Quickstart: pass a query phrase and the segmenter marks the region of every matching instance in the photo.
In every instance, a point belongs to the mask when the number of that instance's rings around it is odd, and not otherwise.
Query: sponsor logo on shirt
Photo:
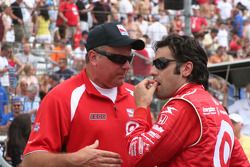
[[[139,128],[139,124],[138,123],[133,121],[129,121],[126,125],[126,135],[128,135],[134,131],[138,126]]]
[[[206,115],[212,115],[217,114],[216,109],[214,107],[210,107],[206,108],[204,106],[203,110],[203,114]]]
[[[157,123],[160,125],[161,125],[165,124],[168,118],[169,117],[165,114],[161,114],[159,119]]]
[[[33,131],[36,132],[38,132],[40,129],[40,122],[36,122],[33,127]]]
[[[127,108],[126,110],[129,117],[133,117],[134,115],[134,109],[132,108]]]
[[[173,107],[167,107],[166,110],[163,110],[162,113],[168,113],[173,115],[173,112],[171,111],[177,111],[177,109]]]
[[[90,113],[89,118],[91,120],[106,120],[107,118],[107,114],[105,113]]]
[[[150,130],[150,131],[147,132],[147,134],[153,138],[160,139],[161,136],[158,134]]]
[[[163,127],[156,124],[154,124],[152,128],[153,129],[160,133],[163,133],[164,131]]]

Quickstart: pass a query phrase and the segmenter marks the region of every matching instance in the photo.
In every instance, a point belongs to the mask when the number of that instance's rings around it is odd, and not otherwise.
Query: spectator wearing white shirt
[[[1,47],[0,62],[0,80],[1,84],[6,90],[7,91],[8,91],[8,87],[10,86],[9,78],[8,65],[7,55],[13,50],[11,50],[11,46],[6,43],[4,43],[4,45],[3,43]]]
[[[85,67],[85,59],[87,52],[85,45],[86,45],[86,41],[82,40],[80,42],[79,48],[78,46],[74,51],[73,56],[73,67],[78,71],[83,70],[81,69]]]
[[[219,1],[217,7],[219,9],[219,13],[222,20],[225,21],[229,18],[231,17],[231,12],[233,8],[231,3],[229,2],[227,1],[229,0],[221,0],[223,1]]]
[[[148,28],[147,34],[151,41],[151,45],[152,44],[157,41],[161,40],[163,37],[168,35],[168,34],[167,30],[165,26],[159,22],[160,18],[160,16],[158,15],[153,15],[153,22]]]
[[[34,66],[36,69],[36,66],[39,60],[39,58],[34,56],[31,52],[31,47],[29,43],[25,43],[23,46],[23,53],[20,53],[16,55],[19,61],[20,59],[21,63],[26,64],[30,64]]]
[[[227,48],[228,50],[229,40],[229,34],[227,28],[227,26],[223,23],[221,23],[219,28],[218,31],[217,37],[219,46],[223,46]]]
[[[228,107],[229,113],[231,114],[235,113],[240,115],[243,119],[244,125],[242,129],[242,134],[249,136],[250,136],[250,82],[246,87],[246,91],[247,97],[236,101],[234,104]]]
[[[122,18],[126,19],[127,18],[127,14],[129,13],[133,13],[134,9],[133,10],[133,6],[130,0],[121,0],[119,6],[120,19]]]

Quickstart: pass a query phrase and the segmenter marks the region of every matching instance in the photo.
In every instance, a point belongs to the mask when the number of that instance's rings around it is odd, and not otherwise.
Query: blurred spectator
[[[5,27],[3,20],[3,16],[4,14],[2,6],[0,6],[0,42],[2,42],[4,37]]]
[[[227,25],[223,22],[220,22],[219,25],[217,37],[219,46],[222,46],[227,48],[227,49],[229,48],[228,43],[229,45],[229,36],[228,29]]]
[[[22,42],[24,37],[24,31],[23,20],[23,16],[22,11],[20,6],[23,1],[24,0],[17,0],[11,4],[12,10],[15,17],[16,18],[12,18],[13,20],[15,36],[15,41],[18,42]]]
[[[243,37],[246,39],[250,40],[250,18],[249,18],[244,22],[243,33]]]
[[[55,74],[51,74],[50,76],[49,74],[49,78],[48,82],[50,87],[49,86],[49,91],[53,89],[58,83],[59,85],[59,77]]]
[[[210,75],[209,78],[209,91],[213,96],[214,97],[224,106],[228,106],[228,86],[226,81],[222,78],[218,76],[214,75]]]
[[[217,63],[227,62],[232,61],[234,60],[232,56],[228,54],[227,55],[226,48],[222,46],[219,46],[217,49],[216,53],[215,54],[210,56],[209,59],[209,61],[208,62],[212,64]]]
[[[29,43],[24,43],[23,46],[23,53],[19,53],[16,55],[18,60],[20,60],[23,64],[28,65],[28,64],[30,65],[34,65],[32,66],[36,67],[39,60],[38,58],[34,56],[31,52],[31,47]]]
[[[25,80],[27,83],[29,88],[31,84],[35,85],[38,89],[39,88],[39,84],[37,76],[35,74],[35,69],[32,65],[28,64],[29,65],[25,65],[23,72],[24,72],[24,75],[21,76],[20,80]]]
[[[217,7],[214,1],[212,2],[210,2],[209,7],[209,12],[208,16],[206,14],[206,17],[208,17],[207,22],[208,22],[208,27],[212,28],[216,26],[216,22],[218,21],[219,17],[219,15],[217,11]]]
[[[7,156],[11,158],[12,166],[15,167],[21,167],[22,155],[23,152],[25,147],[28,140],[31,129],[31,119],[29,114],[21,114],[14,119],[9,128],[8,132],[7,151]]]
[[[88,36],[88,32],[86,31],[82,31],[82,37],[81,35],[82,39],[82,40],[87,41]]]
[[[12,51],[11,46],[9,44],[5,43],[3,43],[1,47],[0,60],[0,80],[1,84],[6,90],[7,92],[8,90],[10,85],[9,78],[8,66],[9,66],[7,58],[8,54],[10,54]]]
[[[77,27],[76,31],[74,35],[73,42],[74,40],[73,45],[73,47],[74,49],[78,47],[79,47],[80,41],[82,37],[82,32],[80,27]]]
[[[87,13],[91,11],[94,8],[91,6],[86,7],[87,5],[85,1],[83,0],[77,0],[76,2],[76,6],[78,7],[80,19],[80,27],[81,31],[89,31],[88,19],[88,15]]]
[[[110,0],[111,6],[110,5],[111,11],[111,21],[114,22],[119,22],[120,17],[119,12],[119,5],[118,0]]]
[[[234,33],[233,31],[232,38],[229,44],[229,48],[230,52],[235,53],[236,56],[237,51],[241,50],[242,49],[242,45],[240,37],[236,34],[238,33]]]
[[[241,130],[244,125],[243,119],[242,118],[239,114],[233,113],[234,114],[230,114],[229,117],[231,120],[233,125],[234,131],[234,133],[236,137],[240,142],[247,156],[249,161],[250,161],[250,136],[248,136],[241,134]]]
[[[60,34],[58,34],[60,38],[56,40],[55,41],[55,42],[59,42],[57,41],[65,39],[66,35],[66,25],[67,19],[64,15],[65,9],[66,11],[67,0],[61,0],[59,1],[58,14],[56,22],[56,26],[58,27],[58,33]]]
[[[6,42],[15,42],[15,40],[14,29],[12,23],[12,18],[15,18],[14,14],[12,12],[11,7],[8,6],[4,4],[5,5],[2,5],[3,14],[2,12],[0,15],[1,15],[0,17],[0,21],[2,20],[3,27],[1,28],[0,28],[3,33],[3,38],[2,40]]]
[[[74,50],[73,57],[73,65],[74,69],[78,70],[76,71],[81,71],[85,66],[85,59],[87,52],[85,45],[86,45],[86,41],[82,40],[80,42],[80,46]]]
[[[63,81],[70,78],[74,73],[73,71],[67,68],[67,59],[65,58],[61,58],[59,61],[59,67],[60,69],[54,73],[59,77],[60,82],[64,82]]]
[[[139,27],[142,34],[143,35],[145,35],[147,31],[149,25],[148,21],[145,20],[144,16],[139,14],[137,17],[137,22]]]
[[[51,35],[51,42],[55,42],[54,41],[55,32],[58,31],[58,26],[57,28],[56,23],[58,12],[56,8],[58,7],[56,6],[49,6],[48,9],[50,10],[48,10],[50,18],[50,24],[49,28]]]
[[[16,94],[21,98],[22,98],[22,101],[24,101],[24,98],[27,94],[28,83],[25,78],[20,78],[19,83],[18,85]]]
[[[160,16],[156,14],[157,15],[153,15],[153,22],[148,28],[147,34],[151,41],[151,45],[152,44],[157,41],[161,40],[163,37],[168,35],[168,33],[166,27],[159,22]]]
[[[209,33],[205,34],[204,38],[202,42],[203,45],[209,56],[213,54],[215,54],[216,51],[219,45],[218,42],[217,33],[218,35],[218,30],[214,28],[212,28]]]
[[[135,6],[135,12],[141,15],[146,16],[150,15],[151,13],[151,1],[149,0],[139,0],[134,3],[136,3]]]
[[[94,2],[94,6],[92,12],[92,17],[94,26],[104,23],[109,22],[111,19],[111,9],[108,3],[104,0],[101,0]]]
[[[203,34],[206,30],[207,32],[207,28],[208,24],[207,21],[205,17],[201,17],[200,14],[200,7],[197,5],[195,5],[192,7],[193,11],[193,16],[191,16],[191,30],[193,34],[195,37],[199,35],[199,34]]]
[[[235,113],[240,115],[243,119],[244,125],[242,129],[242,134],[249,136],[250,136],[250,82],[246,87],[247,98],[242,99],[238,100],[232,105],[228,107],[229,113],[231,114]]]
[[[35,7],[35,1],[33,0],[22,0],[22,3],[20,5],[23,17],[23,21],[24,35],[25,38],[28,39],[31,37],[33,29],[32,16],[32,11]]]
[[[151,13],[152,15],[159,14],[159,3],[162,1],[158,0],[152,0],[151,3]]]
[[[150,37],[149,39],[148,35],[144,34],[146,35],[142,35],[144,36],[141,38],[145,43],[145,48],[147,51],[149,55],[150,60],[152,61],[154,59],[155,55],[154,49],[152,47]]]
[[[236,34],[240,37],[242,37],[243,33],[243,18],[240,12],[239,13],[239,9],[236,8],[232,10],[233,26],[233,30],[238,33]]]
[[[48,74],[46,73],[47,74],[43,74],[39,79],[39,96],[42,101],[43,98],[48,92],[50,88],[49,79],[50,79]]]
[[[79,28],[80,24],[80,20],[77,6],[76,5],[74,2],[74,0],[68,0],[66,6],[65,4],[64,13],[65,21],[67,26],[66,27],[66,41],[71,41],[72,45],[74,41],[73,40],[74,35],[76,32],[78,26]]]
[[[182,35],[184,34],[184,25],[185,27],[184,22],[185,21],[181,19],[181,17],[180,13],[177,13],[174,17],[174,18],[171,23],[171,26],[172,32],[177,34]]]
[[[55,46],[52,51],[50,55],[51,58],[54,62],[59,63],[59,60],[62,58],[66,58],[65,49],[65,42],[61,40],[62,41],[55,42],[55,44],[54,42]]]
[[[133,6],[131,0],[121,0],[119,4],[120,21],[122,18],[125,19],[127,18],[127,14],[129,13],[133,13],[134,11]]]
[[[126,19],[124,27],[125,27],[130,37],[134,39],[140,38],[142,35],[142,33],[139,27],[138,22],[135,22],[134,17],[135,17],[134,13],[128,13],[127,15],[127,19]]]
[[[231,1],[230,3],[229,0],[222,0],[218,2],[217,7],[219,11],[220,19],[225,22],[225,21],[231,17],[231,12],[233,8]]]
[[[24,68],[24,64],[22,64],[13,54],[12,49],[11,47],[11,51],[7,56],[8,63],[9,79],[10,84],[9,88],[10,94],[15,94],[16,89],[18,82],[19,75],[20,75]]]
[[[18,96],[13,96],[11,99],[11,111],[7,113],[6,113],[3,115],[1,120],[0,121],[0,131],[3,132],[7,132],[8,129],[10,125],[14,118],[15,118],[19,115],[20,115],[23,110],[23,105],[20,97]]]
[[[3,88],[0,81],[0,120],[1,120],[4,114],[7,113],[8,109],[8,100],[9,102],[8,98],[8,95],[4,87]]]
[[[38,92],[39,94],[37,86],[33,84],[31,84],[27,89],[27,94],[25,98],[24,96],[23,103],[24,109],[24,113],[27,113],[31,115],[32,123],[35,119],[35,116],[40,104],[40,98],[38,96]]]
[[[50,19],[48,10],[48,6],[44,5],[46,6],[42,6],[39,8],[40,10],[38,17],[36,20],[35,26],[36,42],[40,43],[44,44],[43,43],[47,44],[47,45],[51,43],[51,35],[49,29],[50,23]]]

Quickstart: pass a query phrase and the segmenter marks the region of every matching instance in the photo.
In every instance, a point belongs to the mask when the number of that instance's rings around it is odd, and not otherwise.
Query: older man
[[[86,46],[88,53],[86,57],[86,68],[79,74],[69,79],[52,89],[49,93],[43,100],[38,111],[33,129],[31,135],[24,153],[24,166],[34,166],[39,167],[43,166],[58,167],[69,167],[92,166],[105,167],[110,166],[117,167],[121,166],[125,167],[129,167],[128,160],[128,152],[122,147],[126,143],[125,138],[125,125],[131,115],[133,115],[133,110],[135,106],[133,95],[133,87],[123,81],[130,67],[130,63],[134,57],[131,54],[131,49],[141,50],[145,45],[143,41],[129,38],[128,33],[122,25],[114,23],[107,23],[95,27],[89,34]],[[67,153],[62,153],[63,149]]]

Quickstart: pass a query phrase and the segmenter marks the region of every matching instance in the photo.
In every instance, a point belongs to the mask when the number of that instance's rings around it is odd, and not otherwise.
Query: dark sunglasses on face
[[[133,59],[133,55],[128,56],[117,54],[115,54],[104,51],[96,49],[92,49],[96,52],[101,55],[106,57],[111,61],[117,64],[123,65],[124,64],[128,61],[130,63],[131,63]]]
[[[164,57],[159,57],[161,58],[158,58],[153,61],[153,65],[159,70],[163,70],[164,69],[168,66],[170,62],[173,62],[177,60],[172,59],[168,59]]]
[[[21,104],[13,104],[13,107],[21,107]]]

